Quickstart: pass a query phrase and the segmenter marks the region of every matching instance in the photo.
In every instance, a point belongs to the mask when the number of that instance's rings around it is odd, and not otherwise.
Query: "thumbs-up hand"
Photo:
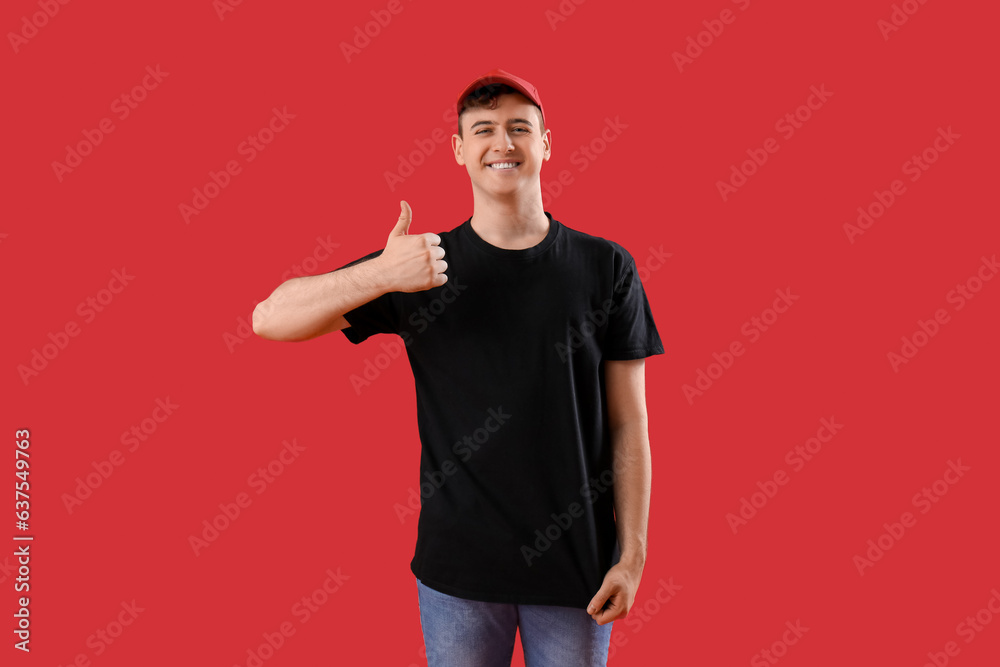
[[[447,281],[446,269],[448,264],[444,261],[445,250],[440,247],[440,237],[434,233],[408,234],[412,216],[411,210],[407,202],[401,201],[401,211],[398,221],[390,233],[383,251],[379,258],[383,266],[392,291],[411,292],[421,291],[442,285]]]

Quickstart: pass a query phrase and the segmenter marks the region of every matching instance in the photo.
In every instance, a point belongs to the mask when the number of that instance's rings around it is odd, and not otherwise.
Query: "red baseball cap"
[[[537,89],[531,83],[504,70],[498,68],[479,76],[465,87],[459,95],[457,101],[458,113],[462,112],[462,100],[472,92],[480,87],[492,84],[505,84],[510,86],[521,93],[538,106],[542,114],[543,122],[545,117],[544,110]]]

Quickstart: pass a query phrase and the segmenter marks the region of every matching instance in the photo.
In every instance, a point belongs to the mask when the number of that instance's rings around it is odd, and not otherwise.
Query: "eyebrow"
[[[532,123],[526,119],[520,118],[512,118],[507,121],[507,125],[518,124],[525,124],[529,126],[529,127],[533,127]],[[476,122],[471,125],[470,130],[475,128],[480,125],[498,125],[497,121],[486,120],[482,120]]]

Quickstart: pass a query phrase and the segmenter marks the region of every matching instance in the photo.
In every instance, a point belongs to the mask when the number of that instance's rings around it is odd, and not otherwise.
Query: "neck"
[[[506,249],[524,249],[539,244],[548,233],[549,221],[544,212],[540,188],[530,197],[519,196],[516,192],[506,196],[497,196],[474,191],[474,213],[471,220],[471,225],[478,236],[492,245]]]

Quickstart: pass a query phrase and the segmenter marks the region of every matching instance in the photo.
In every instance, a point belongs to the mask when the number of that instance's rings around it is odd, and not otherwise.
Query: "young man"
[[[421,445],[421,508],[412,571],[416,577],[422,629],[430,667],[509,666],[518,628],[528,667],[605,665],[613,619],[625,617],[636,595],[645,560],[651,470],[644,391],[644,358],[664,352],[632,256],[616,243],[573,230],[543,211],[539,171],[552,152],[539,92],[528,81],[496,69],[471,82],[458,96],[458,133],[451,138],[455,159],[468,170],[474,197],[474,215],[449,232],[410,234],[411,210],[406,201],[384,247],[328,274],[289,279],[253,311],[255,333],[271,340],[305,340],[340,329],[353,344],[381,332],[401,335],[414,374]]]

